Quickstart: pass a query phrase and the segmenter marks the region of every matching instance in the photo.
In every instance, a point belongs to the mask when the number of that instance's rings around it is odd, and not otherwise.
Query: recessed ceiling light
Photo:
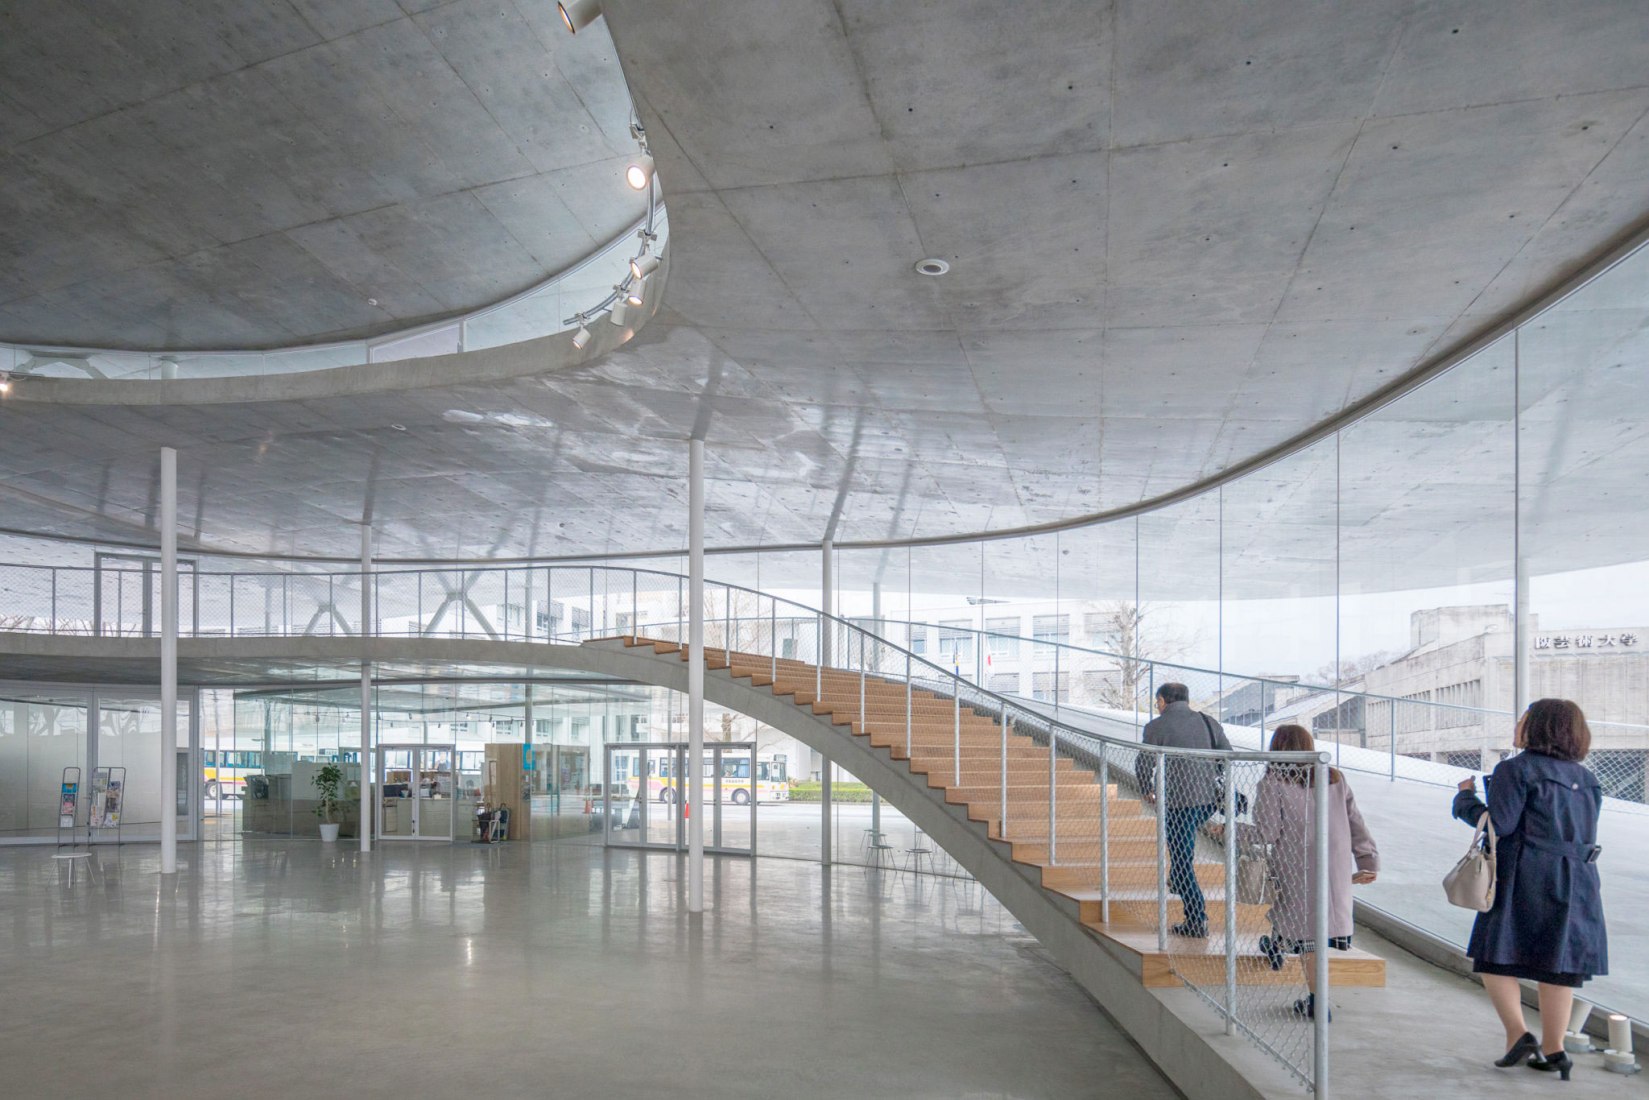
[[[377,307],[379,303],[376,298],[369,298],[367,301],[369,306]]]
[[[949,263],[940,258],[928,258],[919,261],[914,265],[917,272],[929,276],[937,276],[945,274],[951,269]]]
[[[389,426],[394,430],[403,432],[407,431],[406,426],[398,423],[391,423]]]

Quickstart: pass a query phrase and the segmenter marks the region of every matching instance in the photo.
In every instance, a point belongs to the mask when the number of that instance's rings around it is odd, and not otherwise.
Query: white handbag
[[[1447,899],[1452,905],[1479,912],[1486,912],[1493,908],[1496,894],[1496,837],[1489,814],[1485,812],[1479,820],[1470,849],[1444,878],[1443,885]],[[1482,844],[1486,831],[1488,846],[1486,852]]]
[[[1271,873],[1269,857],[1265,846],[1257,845],[1245,849],[1239,853],[1237,864],[1237,890],[1239,903],[1246,905],[1271,905],[1275,899],[1275,881]]]

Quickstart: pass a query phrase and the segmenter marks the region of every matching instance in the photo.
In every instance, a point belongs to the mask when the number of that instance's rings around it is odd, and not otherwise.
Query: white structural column
[[[832,660],[834,626],[833,617],[833,540],[827,536],[822,543],[821,599],[820,607],[824,617],[821,623],[819,660],[821,667],[830,667]],[[826,867],[832,863],[832,776],[833,762],[828,756],[821,760],[821,861]]]
[[[695,438],[690,441],[689,612],[689,642],[688,683],[689,692],[688,792],[688,908],[690,913],[702,913],[704,906],[703,751],[704,723],[704,491],[703,440]]]
[[[160,512],[159,516],[162,568],[162,608],[160,689],[161,701],[161,809],[160,822],[162,875],[177,872],[177,693],[178,578],[176,535],[177,485],[175,448],[162,447],[160,458]]]
[[[372,728],[372,668],[365,655],[368,639],[374,635],[372,593],[372,529],[370,523],[363,522],[361,526],[361,634],[363,651],[361,668],[360,731],[360,777],[359,846],[362,853],[371,851],[373,826],[372,797],[374,766]]]

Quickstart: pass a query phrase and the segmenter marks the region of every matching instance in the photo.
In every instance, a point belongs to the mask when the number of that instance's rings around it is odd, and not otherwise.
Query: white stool
[[[92,852],[82,852],[58,853],[53,855],[54,860],[67,861],[70,873],[69,878],[69,886],[74,886],[77,866],[81,860],[90,860]]]
[[[892,869],[894,847],[884,841],[878,841],[869,846],[869,866],[875,869]]]

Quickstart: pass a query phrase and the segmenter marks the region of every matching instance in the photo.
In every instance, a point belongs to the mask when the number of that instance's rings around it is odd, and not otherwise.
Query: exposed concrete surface
[[[712,545],[816,541],[839,507],[838,540],[988,529],[1086,514],[1174,489],[1284,439],[1522,304],[1649,215],[1649,31],[1634,0],[1342,4],[1141,2],[1004,5],[971,0],[919,5],[723,0],[694,5],[612,0],[606,17],[654,144],[670,213],[675,270],[662,314],[641,338],[577,376],[317,407],[289,401],[168,419],[113,406],[59,418],[31,408],[32,432],[1,410],[0,467],[18,498],[7,526],[76,535],[145,529],[154,451],[162,441],[181,447],[183,512],[202,516],[202,535],[230,550],[351,553],[367,480],[383,479],[375,510],[387,556],[601,553],[672,547],[684,539],[680,442],[701,420],[708,428]],[[1465,447],[1433,446],[1429,411],[1360,434],[1370,471],[1413,459],[1436,469]],[[1497,405],[1450,402],[1451,415],[1493,437]],[[928,254],[951,260],[952,273],[934,280],[911,269]],[[1428,495],[1453,515],[1462,493]],[[457,428],[444,417],[453,409],[482,418]],[[1390,505],[1371,494],[1353,514]],[[459,17],[447,7],[413,24]]]
[[[170,349],[263,347],[372,334],[486,305],[537,283],[605,243],[639,216],[644,201],[620,180],[631,142],[628,92],[603,26],[574,38],[562,30],[553,3],[259,2],[105,4],[76,2],[0,6],[0,340],[99,347]]]
[[[1123,1097],[1170,1100],[1176,1091],[993,901],[979,918],[960,916],[960,898],[940,888],[917,906],[884,903],[866,874],[785,860],[710,859],[705,915],[688,916],[680,856],[544,843],[497,846],[382,844],[368,857],[342,844],[253,840],[182,847],[178,878],[162,881],[154,848],[99,849],[71,888],[47,851],[0,850],[5,986],[30,1006],[0,1036],[10,1086],[29,1096],[143,1095],[285,1097],[315,1086],[361,1095],[851,1097],[912,1096]]]

